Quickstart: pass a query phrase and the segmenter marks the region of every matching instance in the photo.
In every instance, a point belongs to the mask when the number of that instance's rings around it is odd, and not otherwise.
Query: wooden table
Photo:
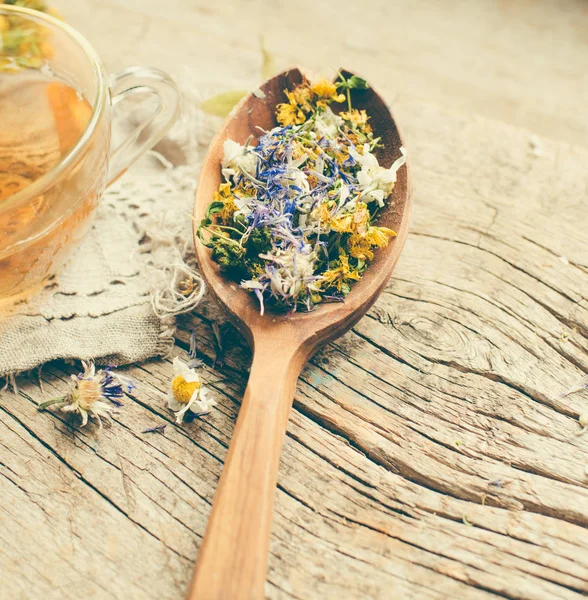
[[[253,86],[259,81],[259,33],[283,67],[296,62],[321,72],[340,64],[362,73],[382,89],[404,131],[414,175],[413,227],[406,248],[388,290],[354,330],[312,359],[300,378],[280,471],[266,597],[276,599],[494,598],[526,599],[579,598],[588,591],[588,435],[579,437],[578,415],[588,412],[588,392],[558,397],[588,370],[588,68],[588,5],[580,0],[371,2],[192,0],[56,0],[64,17],[90,39],[111,71],[133,63],[154,65],[204,88],[218,85]],[[110,428],[74,430],[56,415],[39,415],[36,403],[65,389],[72,367],[56,363],[45,368],[43,393],[36,378],[20,378],[18,396],[3,392],[0,407],[0,599],[63,598],[182,599],[190,578],[245,385],[250,353],[235,331],[223,329],[224,359],[217,361],[211,326],[215,313],[208,304],[180,322],[176,352],[184,355],[193,329],[220,405],[208,418],[177,428],[162,398],[170,379],[171,361],[154,360],[129,370],[141,385]],[[140,434],[144,428],[167,422],[166,434]]]

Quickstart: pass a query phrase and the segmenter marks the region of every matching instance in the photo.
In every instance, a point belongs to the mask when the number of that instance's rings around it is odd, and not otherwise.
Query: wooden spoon
[[[212,293],[232,322],[244,335],[253,349],[253,360],[248,383],[213,505],[188,596],[190,600],[247,600],[263,598],[267,566],[268,550],[279,459],[298,376],[305,362],[317,348],[344,334],[366,313],[387,284],[408,234],[410,185],[407,167],[402,167],[387,207],[378,218],[378,224],[391,228],[398,234],[385,249],[378,250],[372,263],[343,303],[327,304],[310,313],[279,314],[268,311],[261,317],[256,298],[225,276],[211,258],[210,251],[195,237],[196,254],[201,271]],[[266,81],[260,88],[265,96],[249,94],[235,108],[211,144],[201,172],[195,203],[195,223],[200,222],[220,183],[224,141],[229,138],[243,144],[251,135],[256,140],[260,134],[258,127],[268,130],[275,126],[275,105],[286,100],[284,92],[302,81],[303,76],[299,69],[292,69]],[[388,168],[400,154],[401,136],[386,104],[374,90],[352,90],[352,103],[355,108],[367,110],[376,137],[381,137],[385,147],[376,153],[380,164]],[[353,73],[341,71],[347,79]]]

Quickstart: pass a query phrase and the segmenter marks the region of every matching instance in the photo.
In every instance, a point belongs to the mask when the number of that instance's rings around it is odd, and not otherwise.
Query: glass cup
[[[94,49],[80,34],[63,22],[46,14],[18,7],[0,4],[0,303],[35,290],[55,272],[88,228],[90,216],[107,185],[114,181],[135,161],[159,141],[177,118],[180,110],[180,94],[174,82],[164,73],[155,69],[140,67],[129,68],[108,78]],[[22,152],[34,163],[46,159],[50,144],[43,138],[25,135],[28,123],[35,121],[28,116],[17,127],[18,102],[35,115],[37,102],[45,109],[47,102],[44,94],[20,95],[9,105],[12,84],[37,75],[47,78],[49,104],[57,111],[55,152],[57,157],[48,169],[21,162],[17,173],[15,167]],[[143,104],[148,99],[139,124],[132,123],[132,130],[124,142],[111,148],[112,110],[120,100],[132,95]],[[14,124],[13,139],[7,137],[8,125]],[[59,155],[60,143],[66,149]],[[22,148],[28,144],[38,144],[30,148]],[[13,113],[4,107],[14,106]],[[23,32],[32,38],[23,39]]]

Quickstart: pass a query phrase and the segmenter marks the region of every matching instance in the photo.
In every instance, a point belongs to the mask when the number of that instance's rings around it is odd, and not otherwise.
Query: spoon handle
[[[274,500],[280,454],[299,373],[306,357],[301,355],[300,349],[289,345],[282,340],[264,340],[263,345],[256,344],[249,380],[216,494],[187,600],[257,600],[263,598]]]

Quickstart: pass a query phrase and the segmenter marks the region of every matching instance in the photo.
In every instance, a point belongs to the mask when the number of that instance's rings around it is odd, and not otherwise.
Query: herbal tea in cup
[[[132,68],[113,76],[109,90],[103,68],[94,50],[78,33],[63,23],[43,13],[0,4],[0,163],[0,300],[29,292],[39,287],[58,267],[88,227],[89,217],[107,184],[117,178],[126,168],[160,139],[175,120],[179,109],[179,93],[171,80],[162,72],[145,68]],[[138,127],[130,139],[117,148],[110,149],[112,107],[118,100],[131,94],[145,92],[159,100],[155,113]]]

